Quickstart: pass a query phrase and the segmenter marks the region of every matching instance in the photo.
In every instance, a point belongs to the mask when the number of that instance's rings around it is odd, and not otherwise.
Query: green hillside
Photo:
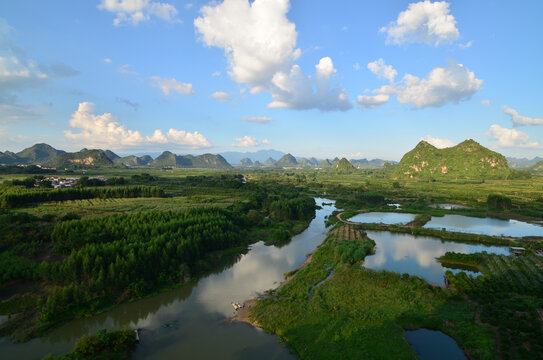
[[[151,166],[156,167],[192,168],[202,168],[225,169],[231,168],[231,166],[221,155],[209,154],[205,154],[196,156],[190,155],[179,156],[165,150],[161,155],[151,162]]]
[[[508,162],[504,156],[496,152],[490,150],[484,147],[472,140],[469,139],[459,144],[449,148],[439,149],[423,140],[412,150],[405,154],[400,162],[395,168],[393,172],[393,178],[425,178],[429,179],[450,178],[484,179],[505,179],[510,175],[511,171],[508,166]]]
[[[47,144],[43,143],[39,143],[27,148],[16,154],[19,159],[20,159],[18,163],[47,165],[53,162],[57,156],[64,154],[66,153],[61,150],[57,150],[51,146]]]
[[[21,159],[14,153],[9,151],[7,151],[4,153],[0,152],[0,164],[10,165],[14,164],[18,164],[21,163]]]
[[[280,167],[297,167],[298,164],[296,159],[289,153],[280,158],[275,164],[275,166]]]
[[[533,171],[539,172],[543,171],[543,160],[541,161],[540,161],[533,165],[530,169]]]
[[[87,150],[89,149],[82,149],[81,151],[73,153],[64,153],[58,156],[52,161],[52,165],[58,168],[76,168],[99,167],[109,167],[113,166],[113,162],[109,159],[103,150],[95,149]]]
[[[111,160],[116,164],[120,164],[126,166],[145,166],[149,164],[152,160],[151,156],[146,155],[141,157],[138,157],[134,155],[130,155],[130,156],[121,157],[115,158],[117,159]]]
[[[356,169],[346,158],[345,158],[343,158],[336,163],[328,170],[332,172],[343,173],[351,173],[357,170]]]

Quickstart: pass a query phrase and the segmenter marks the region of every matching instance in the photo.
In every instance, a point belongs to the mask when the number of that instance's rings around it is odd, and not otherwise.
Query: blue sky
[[[22,0],[0,2],[0,151],[18,151],[37,142],[46,142],[57,148],[73,151],[86,147],[108,148],[122,154],[170,150],[179,154],[232,151],[254,151],[271,148],[301,156],[399,159],[423,137],[438,147],[449,146],[470,138],[506,155],[520,157],[543,156],[543,71],[541,67],[543,29],[539,24],[543,1],[494,2],[490,1],[411,2],[407,1],[370,2],[366,1],[265,0],[187,1],[163,0],[30,1]]]

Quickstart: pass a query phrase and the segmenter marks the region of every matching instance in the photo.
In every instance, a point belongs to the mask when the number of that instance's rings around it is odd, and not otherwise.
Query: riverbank
[[[341,261],[336,250],[344,241],[354,241],[345,238],[344,234],[350,234],[351,230],[360,231],[358,226],[341,224],[337,226],[313,255],[311,261],[286,284],[275,290],[271,296],[251,303],[245,314],[248,323],[256,322],[268,332],[277,334],[300,359],[337,359],[382,358],[415,359],[416,355],[402,333],[403,328],[428,328],[440,330],[456,339],[467,354],[478,354],[473,358],[492,359],[496,353],[492,330],[473,322],[476,307],[474,303],[453,296],[439,286],[433,286],[417,277],[367,269],[356,263],[352,265]],[[307,294],[315,284],[327,277],[332,269],[334,275],[314,290],[310,301]]]

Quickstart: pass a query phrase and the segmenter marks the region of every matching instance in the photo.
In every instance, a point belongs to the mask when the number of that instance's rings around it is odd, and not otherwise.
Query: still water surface
[[[377,270],[387,270],[396,272],[401,274],[406,273],[420,277],[425,279],[429,282],[441,285],[444,284],[444,273],[450,269],[453,273],[463,271],[444,268],[436,259],[449,251],[468,254],[485,251],[488,253],[509,255],[509,248],[504,246],[490,246],[479,244],[469,244],[447,241],[442,240],[438,238],[429,236],[416,236],[411,234],[397,233],[393,233],[386,231],[367,231],[367,235],[376,242],[375,254],[367,257],[363,264],[364,267]],[[465,271],[467,273],[473,275],[478,275],[476,273]]]
[[[347,220],[352,222],[369,223],[381,223],[389,225],[396,224],[406,224],[414,220],[416,215],[412,214],[405,213],[383,212],[371,212],[367,213],[358,214]]]
[[[454,339],[439,331],[424,329],[418,329],[420,330],[404,331],[404,334],[418,356],[422,360],[433,360],[437,359],[444,360],[463,360],[467,359],[463,351],[457,344]]]
[[[499,235],[515,237],[534,236],[543,236],[543,226],[528,223],[516,220],[504,220],[492,218],[480,218],[458,215],[449,214],[442,217],[434,217],[423,227],[430,228],[440,229],[444,228],[448,231],[459,232],[465,232],[488,235]]]
[[[176,358],[195,359],[254,359],[258,358],[275,359],[296,359],[289,351],[278,342],[278,338],[244,323],[226,323],[226,319],[235,313],[230,302],[242,302],[278,285],[284,278],[284,273],[299,267],[306,258],[325,238],[325,218],[335,210],[334,201],[317,198],[315,202],[323,208],[316,211],[316,217],[304,232],[294,237],[289,244],[281,248],[266,246],[261,242],[254,244],[247,254],[242,255],[228,267],[201,279],[194,286],[186,286],[145,299],[120,306],[113,310],[91,318],[74,320],[42,337],[23,344],[13,344],[5,338],[0,339],[0,353],[3,360],[40,359],[48,353],[59,355],[70,351],[76,339],[84,334],[103,328],[111,330],[126,328],[143,328],[140,337],[141,341],[131,359],[172,359]],[[322,206],[323,202],[331,204]]]

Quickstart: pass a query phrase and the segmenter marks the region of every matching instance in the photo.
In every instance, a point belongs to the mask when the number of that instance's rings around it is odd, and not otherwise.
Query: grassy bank
[[[352,264],[343,262],[336,249],[343,243],[361,238],[358,229],[344,231],[345,225],[338,225],[313,255],[311,262],[302,269],[285,285],[277,290],[274,297],[258,301],[250,310],[251,319],[258,322],[267,331],[278,334],[301,359],[381,359],[385,358],[404,359],[416,359],[415,354],[403,335],[402,328],[415,328],[426,327],[440,330],[454,337],[472,359],[495,359],[496,349],[492,331],[488,326],[479,325],[474,322],[476,307],[474,303],[465,301],[446,292],[442,288],[429,285],[423,279],[382,271],[378,272],[361,267],[359,261]],[[308,291],[330,273],[331,268],[334,272],[331,278],[314,289],[312,299],[308,300]]]

